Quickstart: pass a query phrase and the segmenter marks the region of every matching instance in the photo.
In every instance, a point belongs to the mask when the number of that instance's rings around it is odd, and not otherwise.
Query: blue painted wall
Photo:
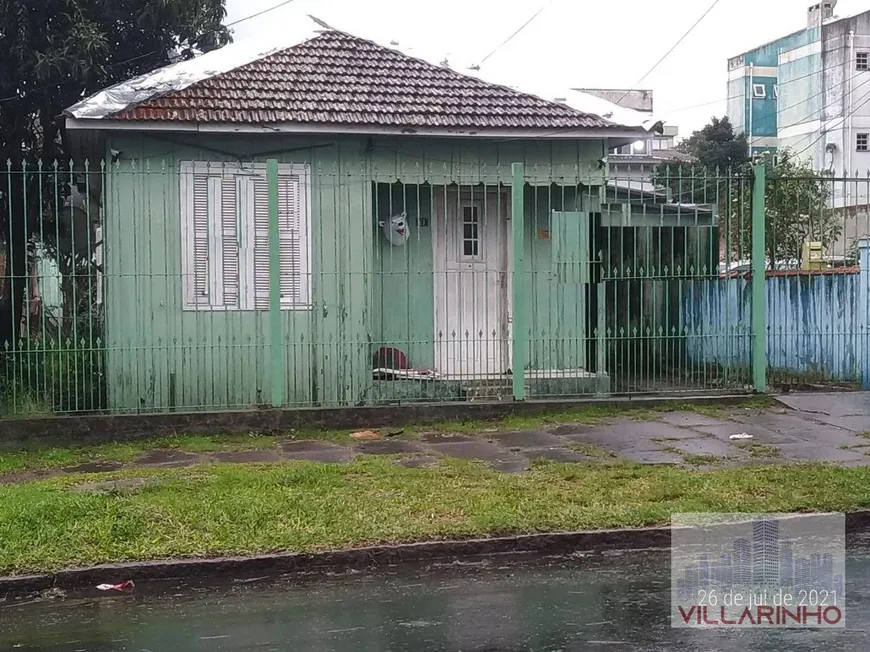
[[[782,129],[820,116],[825,103],[822,91],[823,71],[821,54],[814,54],[779,66],[778,73],[779,103],[778,129]]]
[[[756,76],[751,80],[747,76],[728,82],[728,106],[727,113],[735,127],[756,138],[778,136],[779,124],[787,126],[799,121],[791,114],[785,123],[777,112],[782,108],[797,104],[793,99],[783,98],[783,85],[793,86],[792,98],[797,92],[804,100],[807,96],[805,85],[789,84],[793,79],[807,73],[806,67],[816,65],[821,69],[821,58],[817,55],[808,62],[779,65],[779,54],[810,44],[821,38],[821,29],[817,27],[798,31],[765,44],[739,55],[745,66],[768,67],[778,68],[777,76]],[[751,84],[764,84],[766,91],[766,99],[754,99]],[[772,148],[754,146],[752,152],[759,153]],[[775,86],[780,86],[780,96],[778,101],[773,90]],[[818,84],[818,80],[808,79],[807,85]],[[810,108],[816,108],[814,103]],[[797,109],[801,111],[810,109]]]
[[[784,51],[789,51],[806,45],[821,38],[821,29],[816,27],[798,31],[765,44],[744,53],[745,65],[766,66],[777,67],[779,62],[779,54]]]
[[[785,276],[769,277],[766,282],[768,335],[767,340],[768,369],[799,374],[817,374],[831,379],[852,381],[860,379],[870,357],[870,340],[867,336],[867,317],[859,307],[861,274],[845,274]],[[692,282],[685,295],[684,305],[687,333],[686,343],[688,356],[698,364],[713,364],[736,368],[749,367],[751,352],[750,322],[751,318],[751,282],[743,277]],[[870,275],[870,270],[864,270],[863,275]]]
[[[750,114],[750,101],[752,112],[752,137],[775,137],[777,133],[777,104],[774,88],[778,83],[777,77],[753,77],[751,81],[747,76],[745,80],[746,88],[746,110],[747,121]],[[765,89],[765,99],[754,99],[751,87],[755,85],[763,85]]]

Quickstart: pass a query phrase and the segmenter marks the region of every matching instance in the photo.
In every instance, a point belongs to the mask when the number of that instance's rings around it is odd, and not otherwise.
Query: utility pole
[[[754,62],[749,67],[749,87],[748,91],[749,103],[748,138],[748,154],[751,161],[752,158],[753,126],[754,85]]]

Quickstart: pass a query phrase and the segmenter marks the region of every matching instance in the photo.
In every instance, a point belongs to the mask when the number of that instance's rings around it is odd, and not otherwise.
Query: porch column
[[[513,163],[511,167],[512,175],[512,198],[511,230],[513,250],[512,261],[512,359],[513,391],[514,401],[525,401],[525,380],[526,358],[528,347],[527,339],[525,277],[524,252],[524,163]]]

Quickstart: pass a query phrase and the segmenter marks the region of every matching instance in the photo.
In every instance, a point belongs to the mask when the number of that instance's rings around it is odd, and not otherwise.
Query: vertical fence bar
[[[752,195],[752,233],[751,264],[752,271],[751,284],[752,308],[752,373],[755,392],[766,392],[766,357],[767,335],[766,331],[767,311],[765,286],[766,280],[765,247],[765,208],[766,170],[764,165],[755,165],[754,170],[754,179]]]
[[[606,319],[606,288],[602,279],[597,284],[597,307],[598,305],[596,328],[596,372],[598,384],[597,385],[596,393],[601,393],[600,389],[603,385],[605,374],[610,373],[608,369],[606,358],[607,354],[607,347],[606,332],[607,328]]]
[[[12,354],[14,347],[14,331],[9,331],[8,340],[0,342],[4,360],[6,382],[3,389],[4,412],[15,412],[18,408],[15,399],[16,386],[19,380],[15,373],[15,360]],[[4,234],[9,244],[14,243],[14,226],[12,202],[12,161],[7,159],[6,166],[6,181],[3,190],[8,198],[7,204],[8,212],[7,221],[8,233]],[[14,251],[14,246],[7,246],[3,273],[4,293],[5,291],[5,283],[13,283],[13,270],[12,266]],[[12,360],[12,372],[9,371],[10,359]]]
[[[857,374],[862,389],[870,389],[870,367],[868,367],[868,333],[870,333],[870,239],[862,238],[857,241],[857,261],[859,266],[858,279],[858,294],[857,317],[854,322],[856,326],[854,334],[855,347],[854,347],[858,370]]]
[[[285,358],[282,350],[283,340],[281,307],[280,302],[280,264],[278,194],[278,159],[268,159],[267,164],[268,198],[269,212],[269,312],[271,367],[272,377],[271,382],[272,406],[278,408],[284,404],[285,372]]]
[[[513,297],[512,316],[513,322],[512,363],[514,400],[521,401],[525,399],[525,376],[526,356],[528,348],[525,314],[526,307],[525,286],[524,247],[524,163],[513,163],[511,167],[512,177],[512,244],[513,248],[512,265],[512,283]]]

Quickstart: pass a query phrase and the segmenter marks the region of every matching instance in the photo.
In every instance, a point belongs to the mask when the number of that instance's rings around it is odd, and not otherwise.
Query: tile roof
[[[338,31],[325,31],[306,41],[199,80],[182,88],[156,94],[104,117],[136,121],[190,121],[204,123],[241,123],[256,124],[299,123],[329,125],[465,129],[600,129],[640,131],[640,127],[628,127],[587,112],[437,66],[367,40]],[[73,106],[67,113],[78,117]]]
[[[655,150],[651,153],[653,157],[660,160],[671,161],[693,162],[697,160],[690,154],[681,150],[675,149],[667,149]]]

